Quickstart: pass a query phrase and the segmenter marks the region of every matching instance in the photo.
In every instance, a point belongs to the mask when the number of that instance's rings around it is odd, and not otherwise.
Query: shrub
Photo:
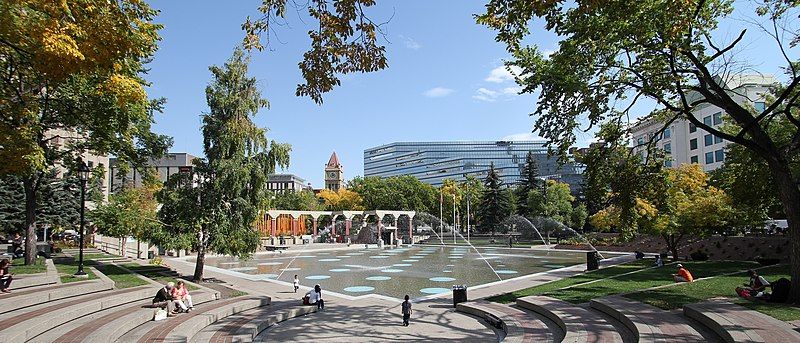
[[[690,254],[691,259],[695,261],[707,261],[709,257],[707,253],[702,250],[698,250],[693,252]]]

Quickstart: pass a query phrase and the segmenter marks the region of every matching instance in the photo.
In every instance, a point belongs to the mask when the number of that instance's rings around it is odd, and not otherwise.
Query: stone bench
[[[701,333],[691,326],[685,317],[639,302],[618,296],[611,296],[590,300],[590,307],[594,309],[605,313],[622,323],[637,337],[640,343],[661,342],[706,342],[710,339],[703,337]]]
[[[145,299],[151,298],[157,289],[146,286],[141,286],[120,290],[103,292],[101,296],[93,294],[58,301],[33,308],[27,311],[0,320],[0,342],[25,342],[53,328],[90,314]]]
[[[194,311],[186,314],[182,314],[158,322],[150,321],[122,335],[117,341],[124,342],[187,342],[196,334],[206,327],[223,318],[256,308],[269,305],[271,299],[267,297],[239,297],[228,299],[220,300],[199,306],[196,306]]]
[[[759,312],[729,302],[723,299],[713,299],[708,301],[694,304],[688,304],[683,307],[684,315],[699,322],[713,331],[726,342],[800,342],[800,335],[792,325]]]
[[[536,318],[529,315],[523,311],[506,305],[482,301],[469,302],[459,303],[456,308],[457,311],[465,313],[485,319],[489,320],[493,317],[501,319],[501,329],[505,336],[500,338],[499,341],[508,342],[538,342],[553,341],[553,334],[547,329],[546,325]]]
[[[46,273],[28,274],[17,274],[13,275],[14,280],[11,285],[11,290],[27,288],[55,284],[60,283],[60,280],[58,272],[52,260],[53,259],[45,259]],[[11,273],[14,274],[12,266]]]
[[[566,333],[563,342],[592,342],[619,343],[624,342],[619,332],[599,314],[588,309],[557,299],[544,296],[529,296],[516,299],[517,306],[537,313],[547,318],[555,323]]]
[[[45,342],[64,343],[93,342],[98,343],[113,342],[129,331],[152,320],[156,309],[152,307],[152,299],[146,299],[126,306],[107,311],[99,312],[94,315],[87,316],[63,326],[49,331],[38,338]],[[194,306],[216,300],[216,294],[203,291],[191,291]]]
[[[113,283],[110,284],[99,280],[92,280],[90,281],[81,281],[64,284],[60,284],[31,288],[13,292],[13,293],[0,296],[0,313],[6,313],[48,302],[88,294],[108,291],[113,288]]]
[[[194,343],[227,342],[253,342],[256,337],[262,332],[268,328],[276,324],[290,319],[317,312],[317,306],[281,306],[276,308],[264,307],[244,312],[221,320],[205,328],[194,336],[190,341]]]

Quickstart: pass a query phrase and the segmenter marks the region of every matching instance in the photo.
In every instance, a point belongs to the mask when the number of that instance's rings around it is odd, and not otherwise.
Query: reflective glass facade
[[[467,174],[482,179],[486,177],[489,167],[492,162],[505,184],[513,184],[518,181],[528,152],[532,151],[537,159],[540,176],[559,180],[569,183],[574,192],[578,191],[582,183],[582,166],[574,164],[559,165],[556,157],[548,157],[544,141],[463,141],[459,142],[396,142],[364,150],[364,175],[386,177],[402,175],[411,175],[428,184],[439,186],[445,179],[464,180]]]

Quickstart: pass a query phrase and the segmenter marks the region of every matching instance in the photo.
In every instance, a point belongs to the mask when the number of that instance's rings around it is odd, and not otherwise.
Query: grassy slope
[[[31,265],[24,265],[24,258],[16,258],[11,261],[11,268],[9,268],[10,273],[15,274],[30,274],[45,273],[47,269],[43,257],[36,257],[35,264]]]
[[[135,274],[130,273],[126,270],[117,266],[113,265],[105,265],[101,271],[108,277],[115,282],[115,287],[120,289],[146,285],[149,283],[142,279]]]

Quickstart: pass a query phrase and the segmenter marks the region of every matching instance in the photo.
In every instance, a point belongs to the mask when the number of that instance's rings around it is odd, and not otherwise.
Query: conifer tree
[[[526,156],[526,160],[521,172],[521,177],[517,184],[516,191],[516,209],[518,214],[527,217],[535,215],[534,210],[529,205],[529,199],[532,190],[539,190],[541,187],[541,181],[538,179],[539,175],[538,165],[533,154],[530,150]]]
[[[481,231],[486,232],[491,232],[493,236],[497,228],[510,214],[511,206],[507,191],[502,188],[503,183],[495,169],[492,162],[486,178],[484,181],[485,189],[481,201],[481,205],[475,214],[478,218]]]

